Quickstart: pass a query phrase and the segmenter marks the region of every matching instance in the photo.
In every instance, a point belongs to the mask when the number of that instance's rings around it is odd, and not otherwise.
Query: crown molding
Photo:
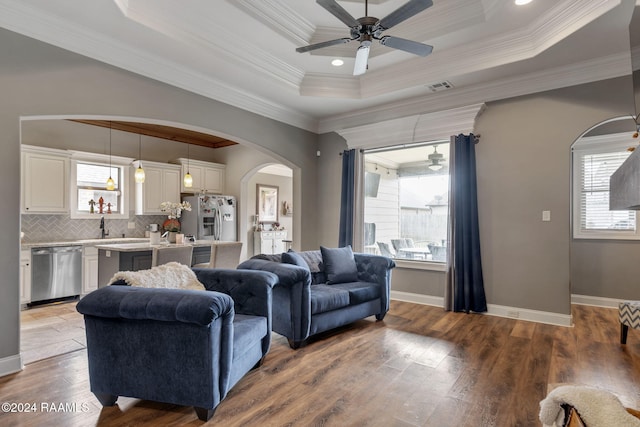
[[[297,45],[302,45],[312,38],[315,29],[312,23],[279,0],[228,0],[228,2],[239,8],[252,16],[262,23],[283,36]]]
[[[540,92],[623,76],[630,74],[630,59],[628,51],[605,57],[519,76],[429,94],[385,104],[381,106],[345,113],[326,118],[319,122],[318,131],[322,133],[341,130],[374,122],[459,107],[465,105],[498,100]]]
[[[195,31],[199,28],[209,28],[208,23],[192,22],[179,19],[165,19],[164,15],[156,13],[159,9],[151,4],[147,7],[133,7],[133,2],[127,1],[126,7],[122,2],[116,3],[126,18],[166,36],[179,41],[188,46],[193,45],[201,47],[219,60],[230,62],[249,68],[262,73],[266,73],[273,79],[288,86],[289,88],[298,89],[304,75],[303,71],[292,66],[253,44],[229,35],[226,31],[217,32],[214,39],[207,33]],[[209,19],[204,16],[197,16],[196,19]],[[177,23],[185,23],[181,26],[175,25]]]
[[[393,145],[399,145],[438,140],[448,140],[451,135],[472,132],[476,117],[483,107],[483,103],[447,110],[410,116],[363,125],[337,131],[347,142],[348,148],[376,148]]]
[[[328,76],[324,74],[316,74],[308,73],[303,80],[300,89],[300,95],[307,96],[318,96],[334,98],[338,98],[355,99],[360,98],[360,80],[350,75],[344,75],[338,76],[334,75]],[[330,84],[326,83],[330,80]]]
[[[193,71],[178,64],[99,35],[89,29],[72,24],[59,17],[44,13],[40,10],[18,2],[4,3],[0,2],[0,26],[9,30],[143,76],[216,100],[247,111],[310,131],[317,131],[317,120],[296,110],[249,93],[241,89]]]

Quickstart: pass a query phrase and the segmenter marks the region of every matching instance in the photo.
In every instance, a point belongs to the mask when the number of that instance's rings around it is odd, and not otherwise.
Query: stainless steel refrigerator
[[[183,197],[182,200],[191,203],[192,211],[183,211],[180,219],[181,225],[181,232],[187,235],[192,235],[198,240],[237,241],[237,224],[236,201],[235,196],[210,195],[187,196]]]

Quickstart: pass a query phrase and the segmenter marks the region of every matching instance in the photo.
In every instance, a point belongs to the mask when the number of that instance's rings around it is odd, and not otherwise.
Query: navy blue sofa
[[[271,273],[254,271],[194,269],[199,281],[204,284],[207,290],[155,289],[113,285],[98,289],[80,300],[76,308],[85,318],[91,390],[103,406],[113,406],[119,396],[124,396],[194,407],[199,418],[203,420],[210,419],[231,388],[251,369],[261,364],[270,347],[272,289],[278,279]]]
[[[291,348],[296,349],[302,346],[310,336],[374,315],[377,320],[382,320],[389,309],[389,302],[391,271],[395,266],[395,262],[389,258],[372,254],[352,253],[350,247],[331,249],[321,247],[320,251],[290,252],[273,255],[258,255],[240,264],[237,268],[266,271],[276,274],[279,280],[273,290],[273,331],[287,338]]]

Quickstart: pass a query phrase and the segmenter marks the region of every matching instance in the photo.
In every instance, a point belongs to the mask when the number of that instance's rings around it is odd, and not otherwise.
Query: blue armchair
[[[119,395],[194,407],[200,420],[209,420],[230,389],[251,369],[260,365],[270,346],[272,289],[278,278],[271,273],[254,271],[194,269],[198,278],[208,291],[140,288],[125,286],[109,286],[90,293],[78,302],[77,309],[85,318],[90,381],[91,390],[104,407],[114,405]]]

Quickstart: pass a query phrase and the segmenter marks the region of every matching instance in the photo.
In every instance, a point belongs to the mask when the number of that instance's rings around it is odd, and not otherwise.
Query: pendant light
[[[112,170],[111,166],[112,162],[111,163],[112,149],[112,122],[110,122],[109,143],[109,177],[106,183],[106,190],[112,191],[115,190],[115,183],[111,176],[111,170]]]
[[[141,134],[139,134],[139,152],[138,163],[138,167],[135,172],[134,176],[136,184],[137,183],[144,183],[145,181],[145,172],[143,168],[142,169],[141,150]]]
[[[184,176],[183,182],[185,188],[191,188],[193,185],[193,179],[190,173],[189,162],[190,164],[189,147],[190,144],[187,143],[188,150],[187,163],[187,172]]]

